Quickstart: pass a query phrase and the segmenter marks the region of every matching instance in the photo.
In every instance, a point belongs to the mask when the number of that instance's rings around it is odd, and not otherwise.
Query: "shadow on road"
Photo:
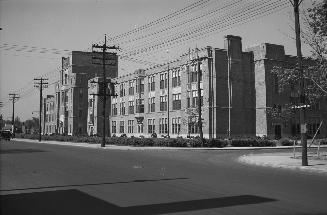
[[[2,149],[0,150],[0,154],[13,154],[28,153],[47,152],[45,151],[36,149],[32,149],[31,148],[27,149]]]
[[[115,205],[94,197],[78,190],[72,189],[68,190],[51,191],[28,193],[4,195],[1,196],[1,214],[5,215],[28,214],[39,215],[70,214],[68,215],[74,214],[85,215],[96,214],[100,215],[105,214],[134,214],[151,215],[167,213],[192,211],[206,209],[226,207],[240,205],[255,204],[275,201],[277,200],[251,195],[245,195],[226,197],[196,200],[146,205],[126,207],[122,207]]]
[[[153,179],[148,179],[136,180],[126,181],[114,182],[96,183],[77,184],[67,185],[46,186],[34,187],[26,188],[8,189],[0,190],[1,191],[19,191],[32,190],[58,188],[77,187],[93,186],[102,185],[124,184],[131,183],[151,182],[165,181],[180,180],[185,180],[190,178],[179,177],[181,178],[171,178]]]

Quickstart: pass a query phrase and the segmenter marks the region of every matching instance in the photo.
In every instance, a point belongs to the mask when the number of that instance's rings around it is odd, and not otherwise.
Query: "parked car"
[[[4,139],[10,141],[10,140],[12,137],[12,133],[9,131],[1,131],[1,139]]]

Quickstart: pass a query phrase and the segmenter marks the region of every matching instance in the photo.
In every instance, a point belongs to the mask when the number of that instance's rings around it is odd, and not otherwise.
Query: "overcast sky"
[[[22,46],[31,46],[49,48],[54,48],[62,50],[86,50],[96,41],[102,39],[104,34],[113,35],[127,31],[164,16],[195,2],[195,0],[69,0],[0,0],[0,37],[1,45],[8,44]],[[39,106],[39,94],[38,90],[28,91],[33,85],[33,78],[52,71],[52,77],[56,76],[56,68],[60,67],[62,55],[51,54],[47,53],[43,54],[14,51],[0,48],[0,70],[1,88],[0,97],[5,106],[0,110],[6,120],[12,116],[12,107],[8,101],[8,94],[21,88],[25,89],[19,92],[23,97],[16,103],[15,114],[23,120],[39,115],[32,115],[32,111],[37,111]],[[296,55],[295,44],[291,38],[294,34],[289,26],[293,24],[290,18],[292,11],[291,3],[288,7],[278,12],[243,25],[221,32],[217,32],[210,37],[184,45],[179,49],[187,51],[189,47],[194,48],[195,44],[200,45],[208,45],[219,48],[223,48],[223,36],[229,34],[242,36],[243,47],[250,46],[266,42],[284,45],[287,54]],[[123,71],[132,72],[133,68],[129,68],[121,61],[118,66],[126,67]],[[54,93],[53,85],[47,89],[44,95]],[[303,50],[304,55],[310,55],[309,49],[304,45]],[[304,1],[304,6],[308,8],[310,1]]]

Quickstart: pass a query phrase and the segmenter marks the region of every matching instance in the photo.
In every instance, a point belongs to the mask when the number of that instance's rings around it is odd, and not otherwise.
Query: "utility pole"
[[[111,95],[111,91],[109,95],[107,95],[106,88],[107,90],[107,83],[111,83],[111,79],[107,80],[106,75],[106,54],[108,49],[115,49],[115,50],[119,49],[118,47],[114,46],[107,46],[106,35],[105,36],[104,44],[103,45],[93,44],[92,45],[92,51],[93,53],[93,48],[102,49],[102,59],[103,75],[102,90],[102,92],[97,95],[99,96],[103,96],[103,108],[102,112],[103,118],[103,137],[101,145],[101,147],[105,147],[106,125],[106,97]],[[108,120],[108,135],[110,138],[110,120]],[[99,59],[96,57],[92,58],[95,59]],[[117,54],[115,53],[110,53],[115,55]]]
[[[202,106],[201,108],[202,102],[201,95],[200,80],[202,73],[200,66],[200,61],[201,61],[198,54],[198,50],[196,47],[197,61],[197,84],[198,102],[198,127],[200,136],[201,144],[203,144],[203,137],[202,120]]]
[[[40,90],[40,98],[39,115],[39,142],[41,142],[41,134],[42,124],[41,120],[42,116],[42,104],[43,96],[42,98],[43,87],[46,88],[47,88],[48,84],[48,78],[44,78],[40,77],[42,78],[34,78],[35,84],[34,82],[34,87],[41,89]]]
[[[298,69],[300,76],[300,87],[299,91],[300,97],[300,121],[301,133],[302,155],[302,166],[308,166],[307,151],[307,139],[306,134],[307,130],[306,125],[306,116],[305,93],[304,84],[305,86],[303,67],[302,60],[301,43],[300,32],[299,11],[299,6],[302,2],[304,0],[294,0],[294,2],[291,1],[292,4],[294,9],[295,23],[296,45],[297,51]]]
[[[15,105],[14,105],[16,101],[16,100],[20,98],[18,95],[19,94],[14,93],[10,93],[9,95],[10,99],[12,102],[12,109],[13,107],[12,114],[12,130],[13,128],[12,134],[14,138],[15,134],[15,131],[14,118],[15,120],[14,115],[14,109]]]

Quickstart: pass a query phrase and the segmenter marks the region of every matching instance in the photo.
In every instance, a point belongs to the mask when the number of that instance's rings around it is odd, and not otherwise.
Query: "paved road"
[[[96,149],[22,142],[1,142],[0,148],[1,156],[1,214],[40,214],[44,215],[53,214],[76,214],[80,215],[101,214],[139,214],[144,215],[167,214],[275,214],[310,214],[314,215],[327,214],[327,175],[309,173],[245,165],[237,162],[237,157],[250,152],[246,151],[207,151],[173,150],[148,150],[144,151]]]

